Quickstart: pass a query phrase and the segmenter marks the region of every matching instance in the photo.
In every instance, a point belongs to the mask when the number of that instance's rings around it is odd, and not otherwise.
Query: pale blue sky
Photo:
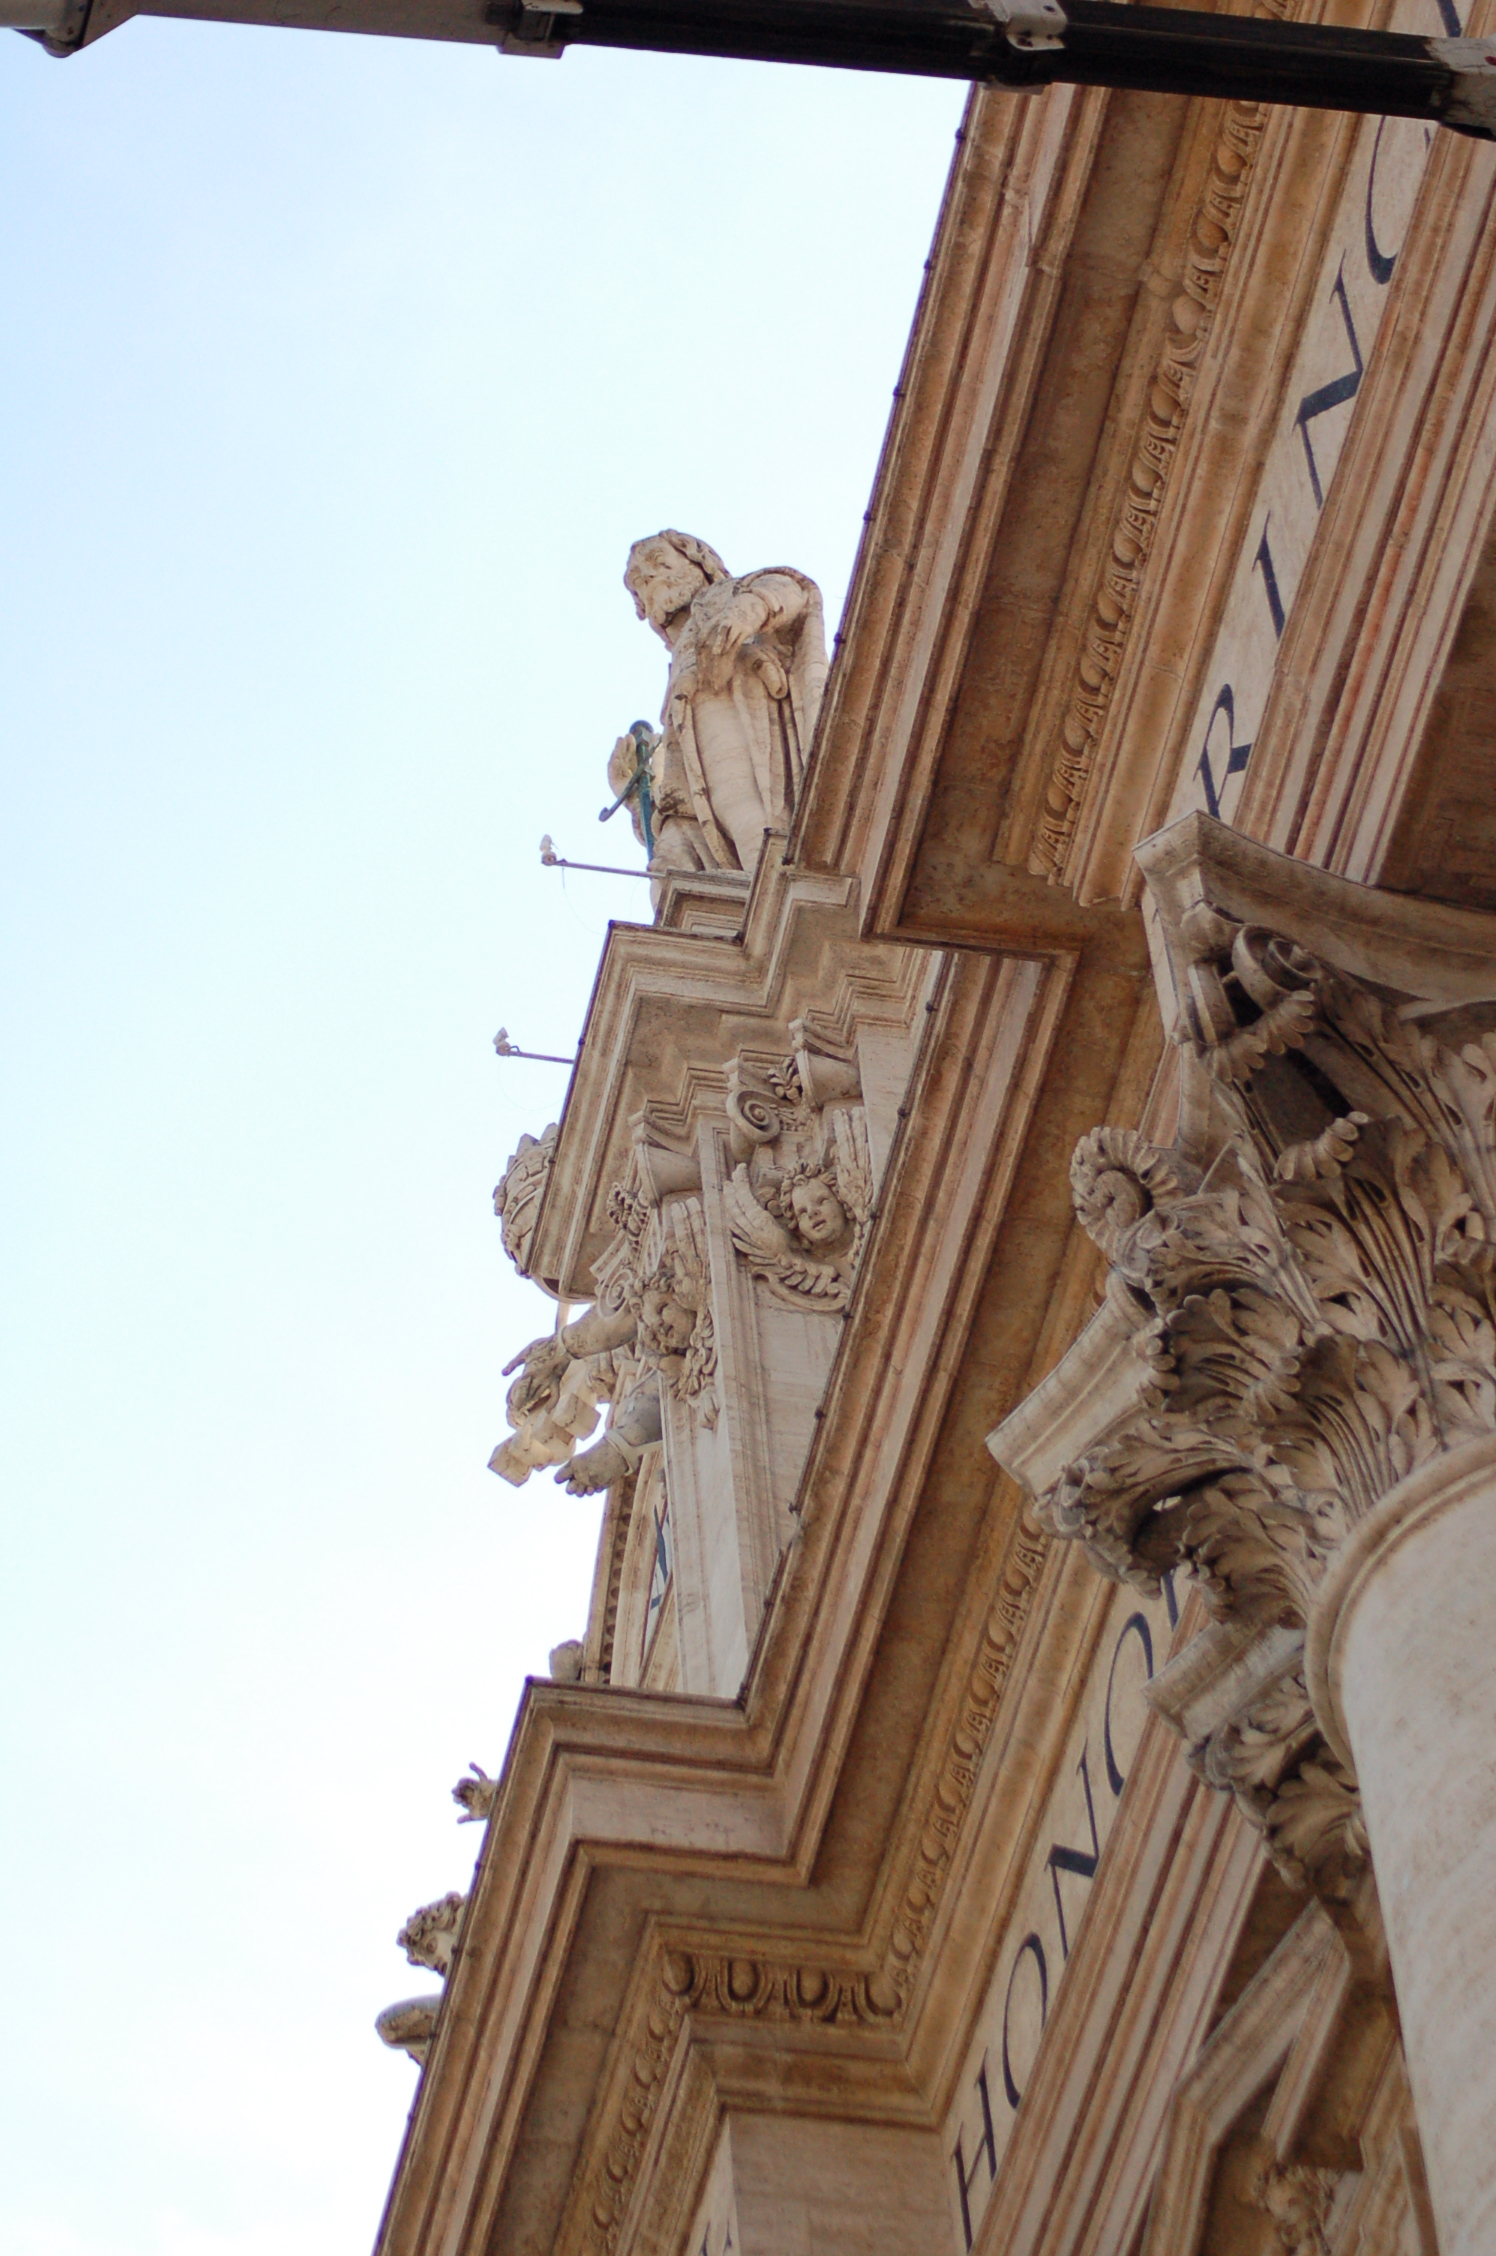
[[[542,1050],[572,1045],[609,917],[644,910],[643,886],[541,871],[541,831],[572,855],[635,858],[623,825],[596,826],[613,736],[659,704],[664,660],[618,581],[630,538],[671,522],[713,540],[736,570],[785,561],[814,572],[839,610],[962,101],[946,85],[577,52],[555,67],[464,49],[139,21],[65,64],[0,33],[4,255],[4,1370],[4,2044],[0,2046],[0,2250],[7,2256],[365,2256],[415,2080],[371,2031],[381,2005],[429,1985],[392,1946],[405,1914],[468,1876],[477,1841],[447,1796],[470,1757],[499,1767],[524,1675],[582,1626],[597,1512],[538,1479],[516,1494],[484,1469],[503,1427],[501,1364],[549,1315],[504,1262],[488,1192],[519,1132],[555,1114],[565,1075],[492,1057],[494,1028]]]

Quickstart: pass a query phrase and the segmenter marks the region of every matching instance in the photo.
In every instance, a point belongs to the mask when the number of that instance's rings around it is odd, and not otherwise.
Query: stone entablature
[[[951,2244],[958,2256],[972,2250],[1077,1938],[1148,1718],[1147,1687],[1167,1659],[1180,1614],[1171,1585],[1155,1597],[1119,1591],[1103,1623],[1023,1872],[1014,1890],[1004,1941],[976,2016],[976,2027],[942,2141],[950,2159],[945,2178]]]

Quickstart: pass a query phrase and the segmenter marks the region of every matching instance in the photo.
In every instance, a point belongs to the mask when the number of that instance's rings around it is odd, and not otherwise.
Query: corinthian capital
[[[995,1455],[1034,1491],[1040,1516],[1055,1533],[1081,1542],[1102,1572],[1152,1587],[1166,1571],[1188,1569],[1217,1619],[1247,1633],[1302,1632],[1327,1569],[1352,1531],[1394,1486],[1429,1459],[1496,1429],[1496,919],[1364,889],[1279,856],[1194,815],[1141,850],[1166,943],[1183,1085],[1181,1140],[1167,1152],[1133,1132],[1098,1128],[1077,1146],[1070,1173],[1077,1216],[1110,1264],[1107,1304],[1056,1370],[990,1440]],[[1311,1803],[1333,1819],[1343,1867],[1352,1781],[1331,1776],[1318,1734],[1306,1742],[1291,1688],[1280,1688],[1273,1731],[1248,1715],[1221,1717],[1196,1763],[1276,1838]],[[1287,1749],[1283,1772],[1265,1782],[1247,1756],[1265,1744]]]

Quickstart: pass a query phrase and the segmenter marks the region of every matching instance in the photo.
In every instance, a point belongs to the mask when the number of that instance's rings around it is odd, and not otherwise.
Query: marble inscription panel
[[[1082,1923],[1092,1888],[1148,1714],[1142,1687],[1167,1656],[1178,1614],[1173,1589],[1156,1601],[1124,1587],[1115,1596],[1018,1891],[946,2130],[947,2182],[954,2247],[962,2253],[971,2249]]]
[[[1256,500],[1191,730],[1173,814],[1197,807],[1229,823],[1233,818],[1277,663],[1278,646],[1288,623],[1388,300],[1389,291],[1435,132],[1415,120],[1366,118],[1363,123],[1271,445],[1263,463]],[[1427,0],[1404,0],[1389,29],[1428,32],[1431,10]],[[1460,29],[1452,0],[1440,0],[1448,36]]]

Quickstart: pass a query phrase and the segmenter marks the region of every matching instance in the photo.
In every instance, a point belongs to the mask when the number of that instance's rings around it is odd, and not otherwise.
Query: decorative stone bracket
[[[1357,886],[1263,848],[1195,814],[1138,849],[1157,914],[1182,1070],[1181,1136],[1167,1151],[1131,1131],[1100,1127],[1078,1145],[1070,1169],[1077,1215],[1110,1264],[1105,1304],[1059,1366],[989,1440],[994,1455],[1032,1491],[1044,1525],[1083,1546],[1103,1574],[1152,1588],[1169,1569],[1188,1569],[1216,1623],[1154,1681],[1154,1702],[1191,1741],[1191,1761],[1212,1785],[1232,1791],[1287,1872],[1332,1894],[1346,1891],[1367,1848],[1341,1719],[1317,1711],[1304,1677],[1304,1642],[1322,1584],[1349,1537],[1396,1485],[1440,1455],[1496,1430],[1496,919]]]

